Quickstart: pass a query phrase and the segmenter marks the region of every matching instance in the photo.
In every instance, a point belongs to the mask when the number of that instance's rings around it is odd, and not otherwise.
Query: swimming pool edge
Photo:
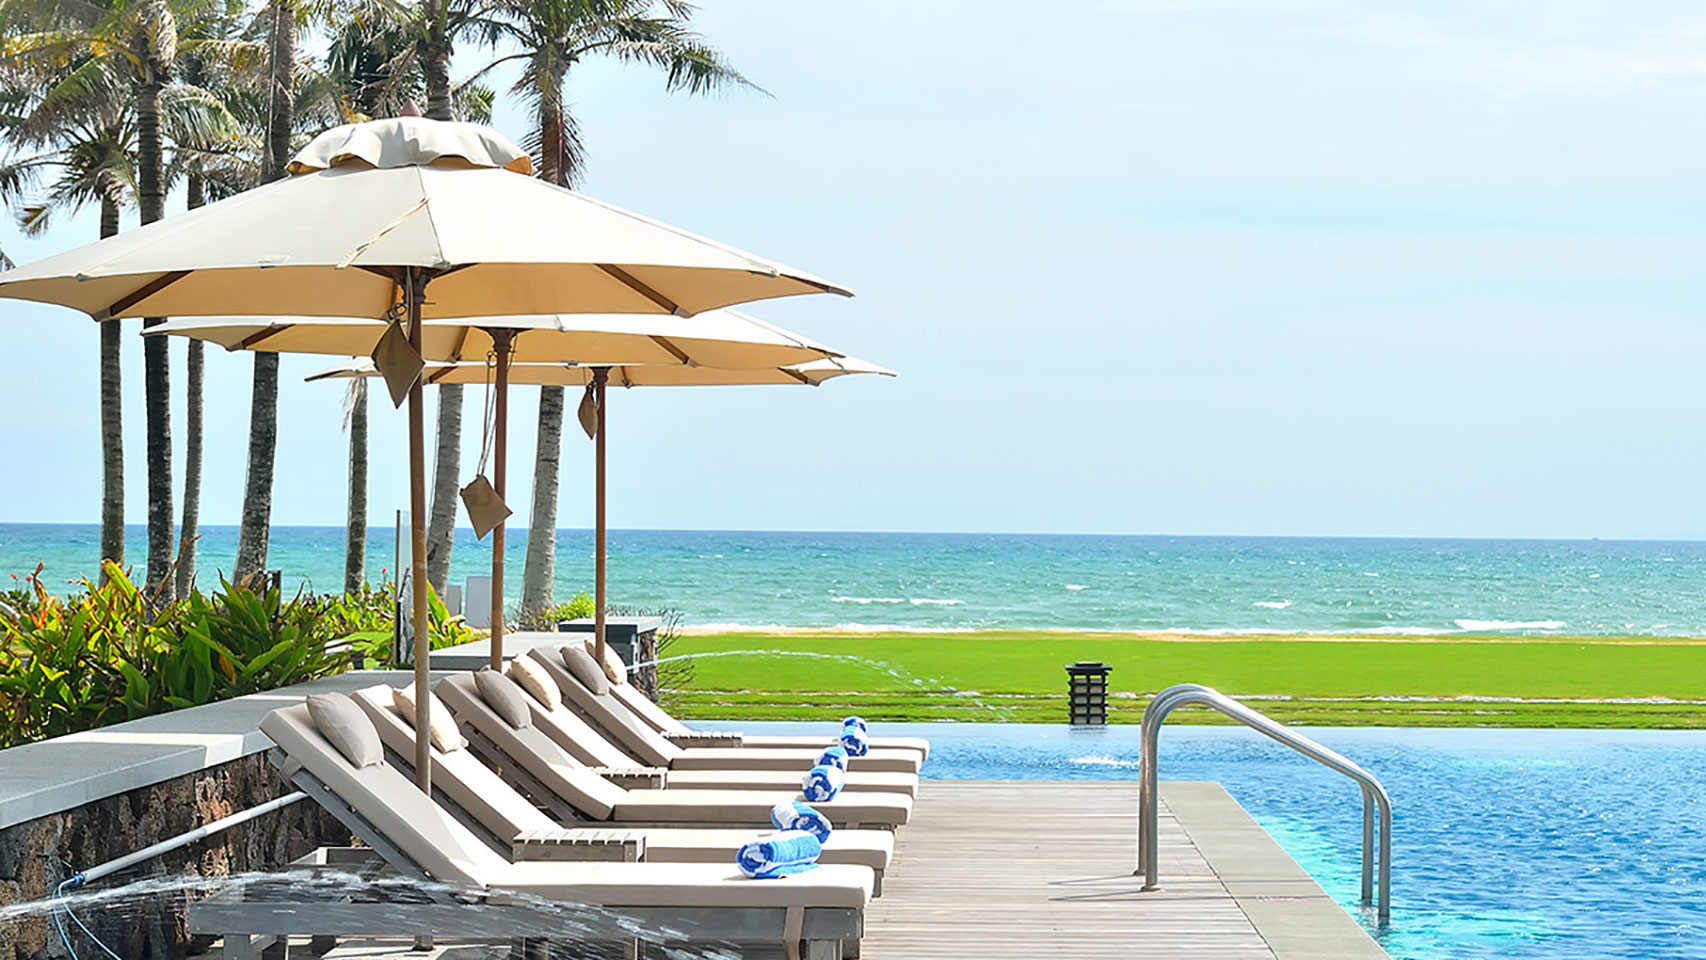
[[[1389,960],[1388,955],[1231,796],[1220,783],[1212,781],[1165,781],[1160,785],[1163,802],[1278,960]]]

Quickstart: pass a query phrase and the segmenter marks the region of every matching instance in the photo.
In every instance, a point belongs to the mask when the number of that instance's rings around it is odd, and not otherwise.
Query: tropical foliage
[[[297,683],[350,669],[392,667],[390,638],[394,595],[387,585],[332,597],[300,594],[287,602],[277,587],[222,583],[212,594],[194,592],[171,603],[152,602],[121,568],[108,564],[101,581],[82,581],[72,596],[61,598],[45,588],[38,569],[0,599],[0,748]],[[466,642],[477,636],[431,595],[433,646],[438,647]]]

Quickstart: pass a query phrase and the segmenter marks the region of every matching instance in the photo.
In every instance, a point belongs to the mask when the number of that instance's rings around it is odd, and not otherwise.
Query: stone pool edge
[[[1303,868],[1231,797],[1220,783],[1213,781],[1166,781],[1159,784],[1166,809],[1172,814],[1278,960],[1390,960],[1387,954],[1343,908],[1331,899]]]

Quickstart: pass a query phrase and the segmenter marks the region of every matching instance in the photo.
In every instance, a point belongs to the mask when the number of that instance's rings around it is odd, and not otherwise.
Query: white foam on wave
[[[1538,630],[1555,630],[1566,626],[1565,621],[1555,620],[1519,621],[1456,619],[1455,623],[1461,629],[1467,631],[1492,631],[1533,629]]]
[[[921,634],[970,633],[984,628],[951,626],[883,624],[877,623],[840,623],[825,625],[750,624],[730,622],[709,622],[684,624],[685,631],[692,634],[702,634],[756,632],[780,634],[847,633],[917,633]]]
[[[1064,589],[1071,591],[1080,591],[1088,588],[1084,585],[1072,584],[1066,584]]]
[[[830,598],[831,602],[840,603],[851,603],[860,605],[879,604],[910,604],[916,606],[930,605],[943,606],[956,606],[961,605],[965,602],[960,599],[946,598],[901,598],[836,596]]]
[[[1280,601],[1256,601],[1253,605],[1259,607],[1270,609],[1279,610],[1285,609],[1292,605],[1292,601],[1288,600]]]

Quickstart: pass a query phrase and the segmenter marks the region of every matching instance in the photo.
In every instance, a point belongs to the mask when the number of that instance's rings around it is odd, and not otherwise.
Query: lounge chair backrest
[[[610,693],[614,698],[632,711],[636,716],[653,729],[664,735],[675,734],[685,734],[693,732],[688,726],[670,715],[640,690],[636,685],[631,683],[612,686]]]
[[[526,830],[551,829],[558,825],[465,748],[446,753],[432,746],[433,785],[474,820],[506,844]],[[416,740],[413,729],[397,711],[389,685],[379,685],[356,691],[352,696],[374,722],[386,747],[412,763]]]
[[[646,765],[668,768],[683,751],[639,719],[623,704],[613,699],[610,693],[594,694],[566,668],[558,651],[550,648],[534,648],[528,655],[543,664],[562,689],[566,703],[582,713],[635,759]]]
[[[317,779],[420,868],[439,881],[482,887],[508,865],[506,861],[387,762],[356,769],[315,727],[304,704],[271,711],[259,726],[291,760]]]
[[[626,799],[626,791],[578,763],[536,726],[513,728],[480,698],[472,674],[456,674],[439,682],[434,689],[463,725],[484,736],[515,763],[587,817],[597,820],[609,819],[616,805]]]
[[[619,767],[631,767],[635,765],[633,758],[591,726],[568,704],[560,702],[556,708],[547,710],[540,702],[529,700],[534,724],[576,760],[590,766]]]

